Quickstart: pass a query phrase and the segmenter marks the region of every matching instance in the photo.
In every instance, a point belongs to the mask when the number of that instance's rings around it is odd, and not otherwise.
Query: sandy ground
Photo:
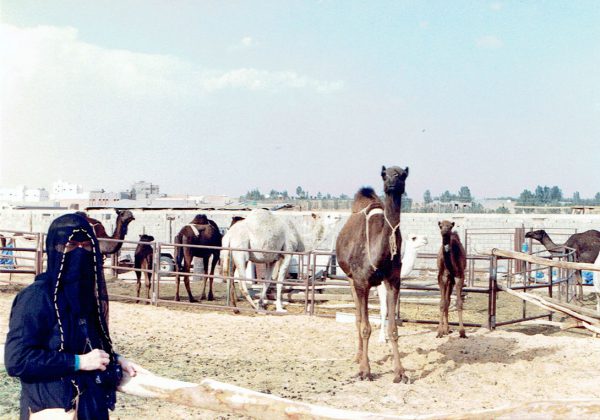
[[[374,363],[389,353],[389,347],[376,342],[376,334],[372,334],[370,350],[374,380],[362,382],[353,377],[358,368],[352,361],[356,348],[355,325],[338,323],[331,319],[294,315],[284,317],[235,315],[228,313],[195,312],[115,302],[111,306],[111,326],[113,339],[118,351],[158,374],[196,383],[207,377],[284,397],[341,408],[410,415],[459,412],[538,400],[580,398],[600,398],[599,380],[596,367],[600,365],[600,341],[585,333],[560,334],[556,328],[536,326],[505,328],[492,332],[482,329],[468,329],[468,340],[458,339],[456,332],[448,338],[437,339],[432,328],[406,323],[399,331],[402,362],[411,380],[411,384],[392,384],[392,362]],[[214,413],[120,394],[117,407],[111,419],[138,419],[239,418],[234,415]],[[14,418],[16,414],[19,385],[3,371],[0,375],[0,418]],[[0,286],[0,341],[4,340],[11,303],[15,293],[14,288]]]

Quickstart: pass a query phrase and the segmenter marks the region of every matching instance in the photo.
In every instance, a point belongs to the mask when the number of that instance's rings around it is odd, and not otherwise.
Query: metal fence
[[[285,294],[290,302],[297,301],[305,314],[321,316],[335,316],[323,310],[327,305],[319,302],[336,300],[349,302],[338,307],[353,307],[348,281],[336,262],[334,253],[329,251],[289,252],[270,250],[253,250],[225,247],[214,247],[156,242],[143,242],[100,238],[98,240],[123,243],[121,253],[141,243],[151,247],[154,263],[152,269],[144,269],[120,264],[117,253],[108,259],[104,269],[111,270],[117,277],[127,272],[139,272],[142,278],[147,274],[151,274],[150,289],[150,298],[108,291],[112,299],[138,300],[157,306],[166,304],[175,305],[192,305],[201,308],[233,311],[233,302],[229,301],[230,288],[243,281],[250,281],[260,286],[266,283],[276,285],[277,281],[263,278],[248,279],[229,271],[233,275],[225,276],[220,272],[213,274],[193,272],[187,273],[181,272],[174,261],[170,264],[163,264],[161,259],[182,247],[200,248],[230,252],[240,251],[282,255],[288,254],[297,259],[297,279],[286,278],[281,284],[288,289]],[[487,309],[485,317],[481,322],[464,323],[465,326],[494,328],[500,326],[543,317],[551,318],[551,312],[533,316],[527,313],[527,305],[523,301],[523,312],[521,318],[497,320],[498,282],[505,282],[507,287],[527,291],[535,289],[545,289],[551,298],[556,291],[561,299],[570,300],[573,274],[571,270],[555,272],[547,267],[526,265],[522,270],[516,271],[513,259],[469,254],[467,258],[468,267],[487,265],[487,279],[476,282],[472,274],[462,293],[487,294]],[[177,277],[183,276],[201,279],[217,279],[226,282],[227,290],[225,302],[203,302],[195,303],[166,299],[160,289],[175,282]],[[43,271],[43,233],[4,231],[9,234],[26,237],[36,245],[31,247],[1,247],[2,252],[7,249],[31,255],[11,255],[16,260],[32,261],[32,265],[22,266],[16,263],[11,267],[0,267],[0,273],[38,274]],[[440,295],[437,279],[434,275],[429,281],[405,280],[401,287],[401,300],[412,293],[436,297]],[[398,321],[428,324],[438,324],[437,316],[432,319],[404,318]],[[238,305],[237,311],[281,314],[272,310],[257,309]],[[428,265],[438,254],[419,253],[417,258]],[[537,273],[544,270],[548,272],[541,281],[537,281]],[[567,260],[572,260],[572,252],[558,257]],[[464,241],[469,244],[469,236]]]

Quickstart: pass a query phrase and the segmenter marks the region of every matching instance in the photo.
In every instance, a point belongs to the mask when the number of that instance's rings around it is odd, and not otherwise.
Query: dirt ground
[[[370,353],[373,381],[360,381],[353,377],[358,370],[352,359],[356,350],[356,331],[353,323],[339,323],[332,319],[302,315],[279,316],[235,315],[230,313],[186,310],[113,301],[111,305],[111,333],[118,352],[160,375],[196,383],[207,377],[260,391],[307,402],[342,408],[403,415],[448,414],[538,400],[589,398],[600,398],[600,390],[596,366],[600,366],[600,340],[583,331],[560,332],[558,328],[532,325],[504,327],[492,332],[485,329],[467,328],[468,340],[459,339],[456,332],[447,338],[437,339],[433,327],[406,323],[399,330],[402,362],[411,380],[410,384],[392,384],[392,362],[375,363],[389,353],[389,346],[377,343],[376,328],[371,338]],[[120,394],[117,407],[111,419],[190,419],[239,418],[234,415],[204,411]],[[0,418],[15,418],[17,414],[19,383],[0,370]],[[5,339],[11,303],[16,292],[16,287],[0,286],[0,343]],[[466,304],[473,318],[484,310],[474,308],[479,298],[469,296]],[[436,307],[430,305],[420,313],[435,313]]]

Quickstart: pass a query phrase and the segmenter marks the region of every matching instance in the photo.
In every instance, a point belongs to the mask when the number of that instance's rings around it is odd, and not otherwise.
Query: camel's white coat
[[[221,255],[224,274],[229,274],[230,258],[233,264],[235,276],[245,279],[250,279],[247,272],[248,262],[266,264],[265,279],[277,279],[276,309],[279,313],[284,311],[281,300],[282,289],[290,264],[292,255],[288,253],[266,252],[258,252],[253,250],[268,250],[290,252],[304,252],[307,248],[302,237],[294,224],[290,221],[286,221],[269,211],[261,209],[251,211],[245,219],[233,224],[223,238],[223,247],[247,249],[249,251],[233,251],[223,250]],[[320,216],[313,213],[311,231],[306,237],[310,244],[308,249],[313,249],[326,240],[341,216]],[[257,308],[249,295],[246,281],[240,281],[240,286],[243,294],[253,307]],[[263,305],[270,282],[264,282],[258,305]]]

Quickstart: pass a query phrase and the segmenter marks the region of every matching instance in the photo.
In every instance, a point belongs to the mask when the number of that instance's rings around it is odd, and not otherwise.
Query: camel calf
[[[154,241],[154,237],[150,235],[142,234],[139,239],[140,243],[136,247],[134,259],[134,268],[139,269],[152,270],[153,266],[153,247],[150,245],[142,243],[145,242],[150,243]],[[150,300],[150,289],[152,274],[148,272],[144,272],[145,278],[146,294],[146,298]],[[137,297],[140,298],[141,280],[142,272],[136,270],[137,286]],[[139,304],[139,299],[135,301]]]
[[[456,282],[456,304],[458,312],[459,322],[459,333],[461,338],[466,338],[462,315],[463,305],[462,289],[464,284],[464,276],[466,265],[466,253],[457,233],[452,231],[455,223],[445,220],[438,223],[441,232],[442,240],[442,245],[438,254],[437,260],[438,270],[438,282],[441,294],[440,305],[440,317],[437,336],[439,338],[449,334],[448,314],[452,291]]]

